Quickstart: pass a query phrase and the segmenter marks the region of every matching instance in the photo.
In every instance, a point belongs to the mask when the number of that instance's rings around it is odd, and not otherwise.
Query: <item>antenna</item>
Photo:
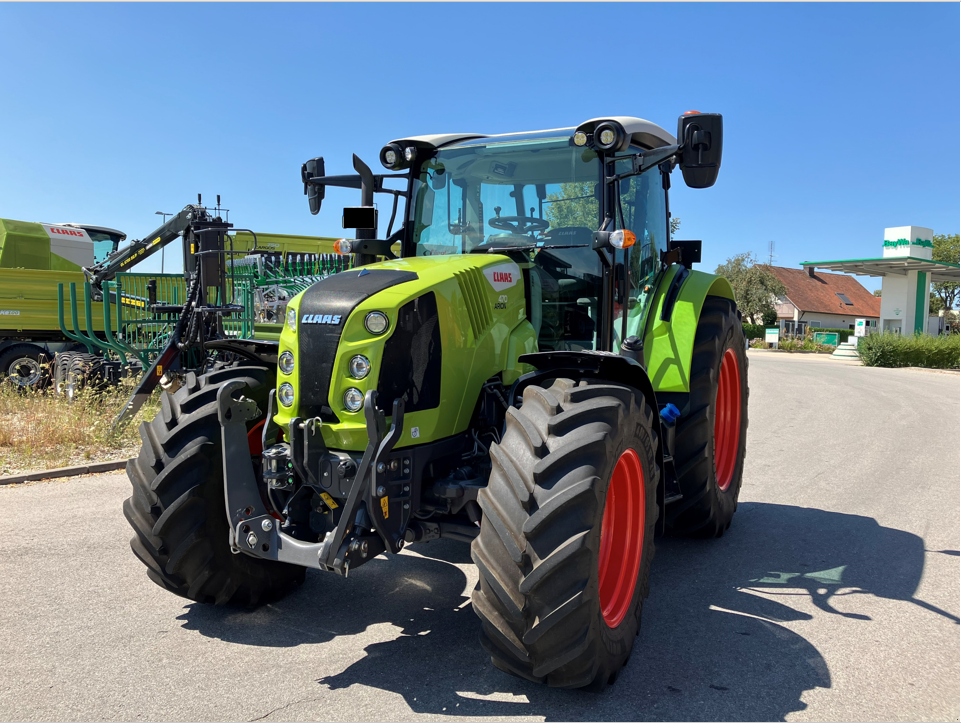
[[[197,195],[198,201],[198,205],[202,205],[201,195],[199,192]]]
[[[769,243],[769,266],[773,266],[773,259],[775,255],[774,252],[774,247],[775,245],[772,239]]]

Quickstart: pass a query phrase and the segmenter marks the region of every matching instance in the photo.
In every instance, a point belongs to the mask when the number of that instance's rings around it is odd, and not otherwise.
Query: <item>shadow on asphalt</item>
[[[345,578],[309,572],[303,589],[277,604],[249,612],[193,604],[180,618],[185,629],[241,645],[274,646],[317,645],[318,668],[325,667],[323,644],[338,636],[356,635],[381,622],[399,627],[398,638],[366,646],[366,656],[338,673],[317,679],[321,688],[335,690],[358,684],[400,694],[414,713],[460,716],[542,716],[549,720],[778,720],[805,707],[803,692],[832,684],[825,659],[806,639],[778,623],[812,620],[812,615],[793,608],[792,603],[811,601],[824,614],[839,616],[870,635],[871,617],[857,609],[869,595],[916,605],[954,625],[959,618],[914,597],[928,552],[956,555],[957,551],[927,551],[921,537],[879,525],[871,518],[782,505],[743,502],[727,535],[716,541],[658,539],[649,597],[634,654],[617,684],[600,695],[545,688],[496,671],[477,643],[479,624],[470,607],[466,575],[452,563],[470,562],[468,547],[444,540],[413,547],[420,554],[374,560]]]

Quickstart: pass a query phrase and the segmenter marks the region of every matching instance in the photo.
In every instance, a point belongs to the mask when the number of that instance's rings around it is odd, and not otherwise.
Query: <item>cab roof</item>
[[[491,141],[528,140],[543,138],[571,136],[577,129],[590,128],[603,121],[614,121],[620,124],[631,137],[633,144],[648,148],[653,148],[676,144],[676,138],[663,128],[649,121],[640,118],[624,116],[606,116],[592,119],[584,122],[575,127],[571,127],[515,133],[490,135],[475,133],[459,133],[426,135],[397,139],[390,143],[432,148],[435,149],[473,141],[478,144]]]

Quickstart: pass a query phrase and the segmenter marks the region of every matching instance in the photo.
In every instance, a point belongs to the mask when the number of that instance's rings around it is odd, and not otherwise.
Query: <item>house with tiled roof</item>
[[[868,319],[868,325],[876,327],[880,318],[881,299],[875,296],[850,275],[817,272],[812,268],[788,268],[764,265],[766,269],[782,282],[786,290],[785,294],[777,299],[776,307],[781,335],[803,334],[807,328],[829,328],[854,330],[856,318]]]

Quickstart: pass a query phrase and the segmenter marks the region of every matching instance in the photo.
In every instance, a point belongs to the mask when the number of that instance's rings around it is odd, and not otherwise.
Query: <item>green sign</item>
[[[832,346],[838,346],[839,342],[839,332],[813,332],[813,339],[814,342]]]
[[[925,248],[933,248],[933,244],[931,240],[927,240],[919,238],[915,239],[913,242],[903,238],[902,239],[892,240],[884,240],[883,247],[887,248],[891,248],[915,246]]]

